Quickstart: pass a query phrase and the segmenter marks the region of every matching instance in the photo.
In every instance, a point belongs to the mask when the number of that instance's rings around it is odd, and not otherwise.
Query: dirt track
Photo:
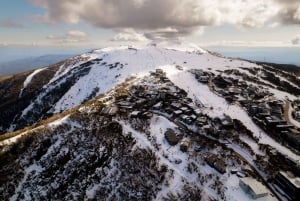
[[[290,103],[287,99],[285,102],[284,111],[284,117],[288,124],[290,124],[294,125],[290,120],[289,115]]]

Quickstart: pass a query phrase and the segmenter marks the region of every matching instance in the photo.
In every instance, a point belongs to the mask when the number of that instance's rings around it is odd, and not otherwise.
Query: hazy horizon
[[[299,55],[300,51],[300,47],[243,47],[231,46],[233,47],[225,46],[209,46],[211,47],[206,47],[207,50],[219,53],[224,56],[227,57],[242,58],[242,59],[258,61],[267,62],[271,62],[281,64],[291,64],[295,65],[300,66],[300,59]]]
[[[29,58],[42,56],[49,55],[72,55],[81,54],[90,49],[84,48],[74,48],[44,47],[18,47],[8,46],[6,47],[0,47],[0,63],[10,62],[13,61],[21,59],[25,59]]]
[[[250,60],[267,62],[271,62],[283,64],[291,64],[300,66],[300,56],[299,58],[300,47],[256,47],[216,46],[201,47],[210,51],[216,52],[226,57],[240,58]],[[78,48],[74,49],[70,48],[48,47],[0,47],[0,67],[0,71],[2,75],[6,74],[10,74],[12,72],[23,72],[16,69],[21,69],[27,70],[32,69],[32,64],[24,64],[24,67],[16,66],[10,67],[15,69],[11,69],[5,73],[4,65],[7,70],[7,65],[12,63],[24,59],[26,62],[30,58],[34,59],[42,56],[51,55],[55,55],[59,56],[66,55],[74,56],[72,55],[82,54],[92,49],[82,48]],[[46,61],[45,64],[52,64],[50,63]],[[34,68],[43,67],[41,66],[37,66]]]

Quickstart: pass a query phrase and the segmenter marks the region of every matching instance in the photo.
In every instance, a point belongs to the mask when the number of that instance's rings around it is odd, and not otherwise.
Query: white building
[[[268,195],[268,191],[266,187],[260,182],[259,182],[253,178],[247,177],[243,178],[241,178],[239,184],[242,189],[246,192],[248,193],[255,199],[266,196]]]

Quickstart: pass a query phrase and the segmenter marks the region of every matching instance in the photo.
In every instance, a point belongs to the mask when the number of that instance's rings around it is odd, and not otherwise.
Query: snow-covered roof
[[[244,185],[248,186],[255,195],[267,194],[268,192],[266,188],[262,183],[257,181],[256,179],[249,177],[244,177],[246,178],[241,178],[240,180]]]

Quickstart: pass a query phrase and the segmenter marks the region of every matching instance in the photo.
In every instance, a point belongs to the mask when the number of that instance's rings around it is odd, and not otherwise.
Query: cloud
[[[165,38],[176,39],[195,33],[203,27],[224,24],[232,24],[241,27],[250,28],[263,26],[266,24],[295,24],[300,23],[300,9],[299,0],[261,0],[259,1],[247,0],[153,0],[87,0],[83,1],[79,0],[30,0],[33,4],[42,8],[46,11],[43,15],[34,16],[37,20],[49,23],[61,22],[75,24],[84,21],[89,23],[96,27],[116,30],[133,29],[139,33],[143,33],[148,38],[161,39]],[[118,38],[126,38],[130,39],[128,33],[122,33]]]
[[[113,0],[109,1],[105,0],[87,0],[83,1],[75,0],[31,0],[32,3],[47,10],[47,11],[44,15],[40,17],[49,22],[59,22],[78,23],[81,19],[99,27],[110,28],[130,28],[151,29],[160,28],[168,26],[197,26],[200,24],[206,25],[211,23],[214,19],[209,15],[205,8],[198,3],[198,1],[190,0],[183,1],[179,0],[150,0]]]
[[[8,43],[4,42],[0,42],[0,46],[4,46],[2,47],[8,46]]]
[[[168,27],[166,28],[157,29],[153,30],[149,30],[144,34],[146,38],[155,42],[161,42],[165,40],[165,39],[169,39],[171,41],[179,43],[185,36],[192,34],[198,33],[202,33],[203,32],[203,28],[201,26],[200,28],[196,27],[188,27],[184,28],[180,27]]]
[[[279,4],[281,8],[279,12],[276,14],[275,18],[282,24],[300,24],[300,1],[298,0],[274,0],[275,2]]]
[[[294,45],[299,45],[300,43],[300,35],[297,35],[296,37],[291,40],[291,43]]]
[[[148,39],[143,35],[145,34],[138,33],[132,29],[124,29],[119,33],[114,36],[111,40],[111,41],[124,42],[139,42],[148,41]]]
[[[81,31],[76,30],[72,30],[70,31],[66,34],[68,37],[81,38],[86,37],[86,33]]]
[[[223,40],[221,41],[216,41],[203,43],[200,45],[205,46],[228,46],[233,47],[231,46],[244,47],[285,47],[290,46],[290,41],[279,41],[273,40],[275,41],[269,40],[265,40],[259,41],[253,40],[247,41],[249,40]]]
[[[19,28],[23,28],[25,27],[21,24],[9,19],[5,19],[7,20],[1,20],[0,23],[0,27],[11,28],[16,28],[21,29]]]
[[[76,30],[72,30],[62,35],[49,35],[46,37],[47,39],[55,41],[57,43],[72,43],[85,42],[87,41],[86,36],[87,38],[87,34],[84,32]]]

